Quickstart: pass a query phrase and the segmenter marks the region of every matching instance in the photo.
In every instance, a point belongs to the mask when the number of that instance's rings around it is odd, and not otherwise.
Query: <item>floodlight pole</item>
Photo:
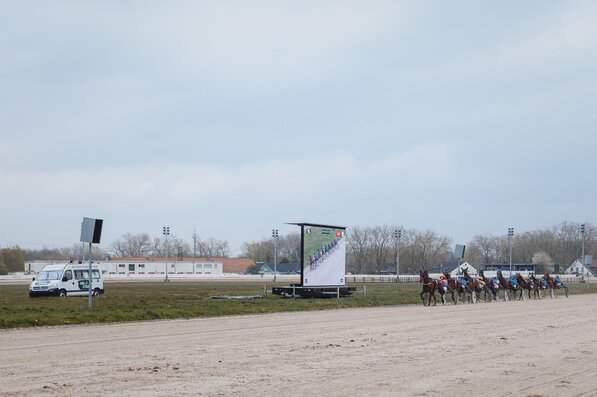
[[[509,255],[509,277],[511,277],[512,273],[512,243],[511,241],[514,234],[514,228],[508,228],[508,235]]]
[[[276,281],[277,271],[277,241],[279,234],[279,233],[278,229],[272,229],[272,235],[274,242],[274,276],[273,280],[275,284]]]
[[[394,234],[395,239],[396,243],[396,282],[399,282],[400,268],[400,264],[399,266],[400,260],[400,256],[399,252],[400,246],[400,242],[402,229],[401,228],[399,229],[395,229]]]
[[[583,274],[584,273],[585,267],[585,253],[584,255],[585,247],[585,239],[586,227],[585,223],[580,225],[580,230],[582,238],[581,258],[582,270]],[[587,283],[589,283],[589,275],[587,271]]]
[[[169,282],[168,273],[168,266],[169,250],[168,237],[170,234],[170,227],[164,225],[163,230],[163,235],[165,236],[166,252],[165,276],[165,278],[164,282]]]

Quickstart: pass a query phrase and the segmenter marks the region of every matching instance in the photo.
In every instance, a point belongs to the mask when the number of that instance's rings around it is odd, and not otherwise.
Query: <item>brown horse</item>
[[[427,270],[423,270],[425,271],[420,272],[419,282],[422,283],[422,291],[420,294],[420,296],[423,301],[424,306],[430,306],[431,302],[431,296],[434,301],[434,306],[438,303],[435,294],[436,289],[437,291],[438,286],[435,280],[431,279],[429,275]]]
[[[530,274],[528,279],[527,281],[529,285],[530,291],[533,291],[533,295],[535,298],[540,300],[542,298],[541,295],[541,285],[540,280],[536,278],[534,274]]]
[[[515,278],[521,290],[521,295],[519,299],[520,301],[520,299],[524,300],[525,298],[525,292],[529,299],[531,298],[530,291],[530,286],[526,279],[519,273],[516,273],[516,274]]]
[[[446,277],[446,274],[440,274],[440,280],[433,280],[437,285],[436,289],[439,293],[442,304],[446,304],[446,295],[449,294],[451,295],[453,303],[457,305],[457,301],[455,296],[456,292],[452,285],[450,285],[449,273]]]
[[[451,277],[450,273],[444,273],[444,276],[450,288],[452,295],[452,299],[455,305],[458,304],[459,299],[458,284],[458,280],[451,278]]]
[[[485,284],[485,285],[489,291],[492,295],[493,299],[497,301],[498,297],[498,292],[500,288],[500,284],[498,279],[497,278],[493,278],[485,277],[483,270],[479,270],[479,275]]]
[[[554,290],[563,289],[565,290],[565,295],[567,298],[569,294],[569,290],[568,288],[560,279],[559,275],[554,278],[550,277],[549,273],[545,271],[544,276],[548,285],[549,290],[550,288],[550,295],[553,300],[554,296]]]
[[[479,279],[473,279],[468,273],[468,269],[463,269],[463,277],[467,282],[467,286],[474,292],[473,297],[473,302],[474,304],[477,300],[481,300],[481,295],[483,292],[485,296],[485,300],[491,301],[493,297],[491,290],[486,286],[485,282]]]
[[[511,284],[509,280],[503,277],[503,275],[501,271],[497,271],[497,274],[496,274],[500,284],[500,288],[504,290],[504,301],[508,301],[512,299],[512,288]]]
[[[476,303],[477,299],[476,285],[468,275],[468,273],[463,268],[463,276],[459,277],[457,283],[459,296],[462,302],[472,303]]]

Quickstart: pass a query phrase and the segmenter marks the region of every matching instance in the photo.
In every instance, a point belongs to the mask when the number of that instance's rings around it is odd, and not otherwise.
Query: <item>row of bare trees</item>
[[[531,263],[539,265],[559,265],[562,271],[581,256],[583,241],[585,255],[590,255],[597,246],[597,230],[593,224],[585,224],[585,233],[582,235],[580,224],[569,222],[564,222],[551,228],[535,230],[513,235],[509,241],[507,235],[477,235],[467,245],[464,259],[472,265],[509,263],[511,246],[513,263]],[[397,241],[394,237],[394,231],[398,229],[402,230],[399,249],[400,255],[400,273],[415,273],[423,269],[431,269],[443,261],[453,260],[453,243],[449,237],[439,235],[432,231],[419,231],[415,229],[404,229],[396,226],[384,225],[371,227],[352,227],[348,234],[347,270],[359,273],[379,272],[383,270],[395,270],[396,264]]]
[[[348,229],[347,262],[347,272],[360,273],[378,273],[384,270],[395,270],[398,242],[395,237],[395,230],[402,230],[399,245],[400,273],[415,273],[422,269],[429,269],[444,261],[451,261],[454,247],[452,239],[430,230],[423,231],[408,229],[395,225],[357,226]],[[590,256],[597,245],[597,230],[593,224],[585,224],[585,234],[581,233],[580,223],[564,222],[553,227],[515,234],[509,241],[507,235],[476,235],[467,245],[464,259],[474,266],[490,263],[508,263],[511,245],[513,263],[532,263],[540,265],[558,264],[562,270],[580,257],[584,241],[585,254]],[[194,245],[174,236],[170,236],[167,241],[161,237],[151,237],[146,233],[136,234],[126,233],[111,244],[106,251],[94,245],[92,253],[92,259],[103,259],[110,256],[121,257],[186,257],[195,256],[205,258],[226,257],[231,253],[227,241],[213,238],[197,239]],[[257,262],[274,263],[274,240],[269,238],[258,241],[244,242],[241,248],[241,256],[252,258]],[[291,233],[279,237],[277,241],[278,263],[300,263],[300,233]],[[76,244],[71,248],[56,250],[24,251],[26,260],[39,259],[60,259],[89,258],[84,244]]]
[[[300,233],[294,232],[286,235],[282,235],[278,237],[276,244],[277,259],[277,263],[300,263],[301,256],[300,237]],[[269,238],[258,241],[244,242],[241,248],[241,256],[254,259],[257,262],[270,263],[274,263],[274,252],[275,250],[273,238]]]
[[[224,240],[219,240],[212,237],[204,240],[200,239],[194,240],[194,247],[192,243],[188,243],[179,237],[171,236],[167,239],[158,237],[151,238],[147,233],[139,234],[133,234],[127,233],[113,243],[110,247],[109,253],[114,256],[121,257],[176,257],[181,258],[194,256],[204,258],[208,258],[227,257],[230,253],[228,242]]]
[[[163,258],[167,256],[172,258],[176,257],[180,258],[195,256],[201,258],[210,258],[227,257],[230,253],[228,242],[211,237],[206,239],[196,239],[193,248],[193,242],[189,243],[178,237],[173,235],[167,239],[158,237],[151,237],[146,233],[135,234],[125,233],[105,250],[97,246],[92,246],[92,260],[102,260],[108,257]],[[70,248],[64,248],[52,250],[25,250],[25,256],[27,260],[42,259],[56,260],[61,259],[76,259],[89,258],[88,248],[87,244],[76,244]]]
[[[347,271],[361,274],[368,273],[378,273],[384,270],[396,270],[397,251],[400,256],[400,273],[414,272],[424,268],[429,268],[440,262],[451,259],[451,240],[432,231],[419,231],[415,229],[406,229],[391,225],[368,227],[352,227],[348,233],[347,266]],[[400,247],[394,236],[394,232],[399,229],[401,230]]]

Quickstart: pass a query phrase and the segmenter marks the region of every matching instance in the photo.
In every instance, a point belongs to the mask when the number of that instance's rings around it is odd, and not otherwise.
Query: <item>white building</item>
[[[589,276],[593,276],[593,274],[587,266],[582,264],[580,260],[577,259],[566,269],[564,273],[566,274],[570,274],[586,276],[589,275]]]
[[[223,275],[223,267],[222,262],[210,261],[190,261],[140,260],[137,259],[133,260],[118,260],[94,261],[93,263],[98,265],[104,275],[108,277],[129,276],[149,277],[161,275],[165,276],[167,268],[169,276],[182,275]],[[25,263],[25,272],[38,273],[45,265],[58,263],[62,263],[65,261],[31,261]]]

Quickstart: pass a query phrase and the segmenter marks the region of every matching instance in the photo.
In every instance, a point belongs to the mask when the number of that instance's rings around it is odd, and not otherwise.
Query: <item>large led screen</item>
[[[345,286],[346,233],[344,228],[303,224],[302,229],[303,248],[302,281],[303,286]]]

